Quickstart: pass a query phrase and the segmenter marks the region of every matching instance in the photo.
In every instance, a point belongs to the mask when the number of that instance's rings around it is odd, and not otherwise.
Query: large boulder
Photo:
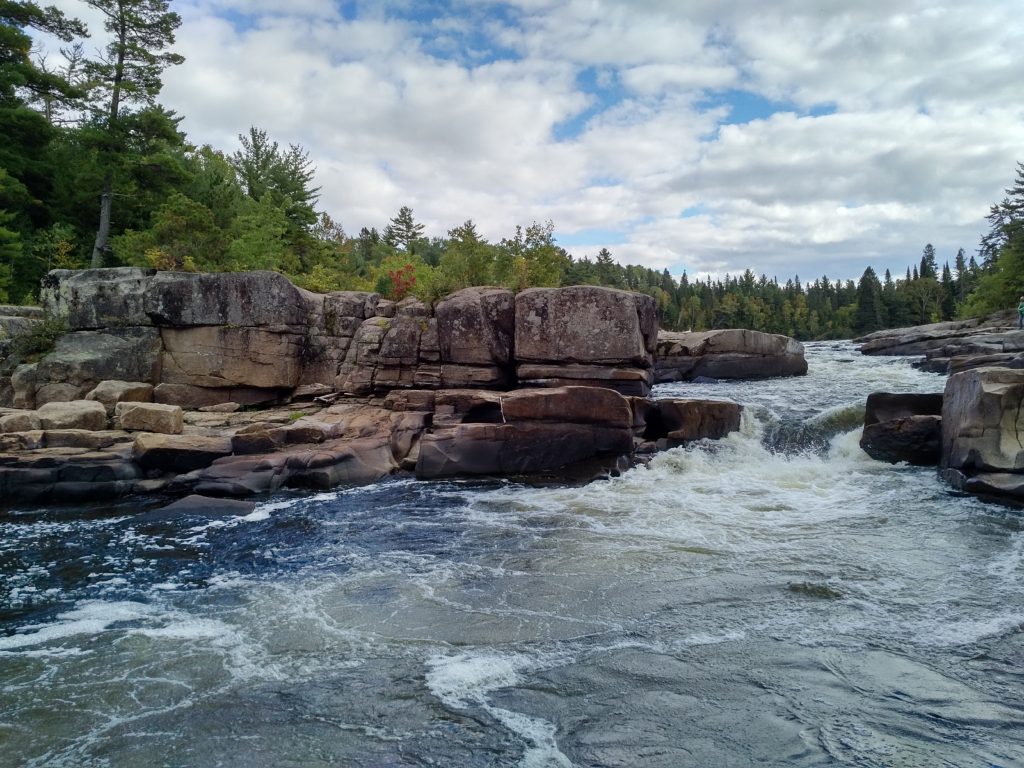
[[[875,460],[896,463],[904,462],[919,466],[934,466],[940,463],[941,446],[942,418],[937,415],[910,415],[865,424],[860,441],[861,448]]]
[[[159,272],[146,283],[142,308],[155,325],[167,328],[181,328],[197,326],[265,327],[288,326],[299,329],[307,324],[307,306],[299,289],[280,273],[265,271],[231,273],[203,273]]]
[[[1024,472],[1024,370],[992,367],[970,370],[950,376],[945,389],[942,413],[942,466],[961,471],[968,475],[986,472]]]
[[[180,406],[149,403],[129,402],[121,402],[116,405],[115,412],[115,420],[119,428],[126,431],[138,431],[174,435],[181,434],[183,430],[183,412]]]
[[[163,347],[161,382],[211,388],[247,387],[265,389],[291,389],[299,384],[304,344],[302,335],[261,328],[222,326],[201,326],[189,328],[161,328]]]
[[[38,415],[35,411],[29,410],[17,410],[0,415],[0,434],[6,433],[25,432],[35,431],[41,429],[41,423]]]
[[[563,388],[523,390],[503,394],[460,390],[439,392],[435,398],[434,431],[420,437],[415,473],[423,478],[469,475],[529,474],[550,471],[595,458],[625,456],[633,452],[633,414],[628,399],[611,390],[589,387],[567,387]]]
[[[107,414],[102,404],[94,401],[77,400],[69,402],[53,402],[44,404],[37,409],[40,425],[43,430],[53,430],[74,429],[98,431],[107,429]]]
[[[117,404],[121,402],[142,402],[147,403],[152,402],[154,386],[146,382],[130,382],[114,380],[107,380],[101,382],[84,397],[88,400],[95,400],[103,404],[108,413],[112,415]]]
[[[917,416],[940,416],[942,412],[943,400],[943,393],[899,393],[875,392],[868,395],[865,408],[864,425],[869,426],[877,423]]]
[[[564,424],[545,422],[523,422],[502,424],[464,424],[423,436],[420,441],[416,472],[419,478],[433,478],[463,475],[503,475],[530,474],[560,469],[579,462],[602,456],[625,456],[633,451],[632,429],[619,429],[581,424]]]
[[[34,368],[33,397],[36,406],[52,401],[71,400],[83,397],[101,382],[107,380],[154,382],[159,380],[162,347],[159,330],[148,327],[126,327],[97,331],[79,331],[66,334],[57,340],[54,350],[43,358]],[[26,402],[30,395],[26,392],[21,396]],[[15,385],[16,398],[20,388]]]
[[[156,273],[153,269],[125,267],[119,268],[79,270],[52,270],[42,280],[41,299],[44,309],[52,316],[66,318],[70,330],[91,330],[129,326],[142,326],[153,325],[144,308],[144,297],[147,285]]]
[[[663,399],[654,401],[651,408],[645,415],[646,426],[645,435],[647,439],[655,438],[664,441],[659,445],[664,449],[703,439],[720,439],[740,428],[742,408],[738,403],[726,401],[687,399]]]
[[[725,379],[755,379],[806,374],[807,368],[803,345],[787,336],[742,329],[727,329],[697,332],[659,332],[655,373],[657,383],[695,379],[699,377]]]
[[[653,297],[620,290],[590,286],[572,286],[563,288],[537,288],[523,291],[516,296],[515,358],[518,364],[548,362],[649,367],[656,340],[656,317]]]
[[[438,303],[435,310],[441,362],[467,365],[506,366],[511,363],[515,332],[516,299],[512,292],[505,289],[485,287],[471,287],[451,294]]]

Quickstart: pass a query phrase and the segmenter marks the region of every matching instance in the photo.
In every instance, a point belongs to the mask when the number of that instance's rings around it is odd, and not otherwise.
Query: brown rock
[[[103,404],[109,416],[113,414],[116,404],[120,402],[135,402],[152,403],[154,386],[145,382],[129,382],[114,380],[106,380],[101,382],[84,397],[88,400],[95,400]]]
[[[180,406],[160,404],[135,402],[119,402],[115,408],[115,419],[120,428],[127,431],[140,431],[172,435],[181,434],[183,427],[183,413]]]
[[[264,389],[291,389],[298,385],[301,372],[302,336],[292,333],[280,333],[261,328],[209,327],[205,326],[192,328],[162,328],[161,333],[164,346],[162,382],[210,388],[242,387]]]
[[[942,466],[960,470],[969,475],[984,472],[1018,472],[1024,470],[1024,370],[1000,368],[979,368],[952,375],[947,381],[942,406]]]
[[[874,459],[891,463],[905,462],[919,466],[934,466],[939,464],[941,453],[941,417],[937,415],[912,415],[873,422],[865,425],[860,442],[861,448]]]
[[[230,439],[225,437],[205,437],[189,435],[169,435],[142,433],[136,437],[133,448],[134,459],[143,469],[182,473],[209,466],[216,459],[229,455],[232,449]]]
[[[736,403],[720,401],[687,399],[659,399],[654,402],[646,417],[647,425],[644,435],[647,439],[659,438],[667,441],[663,447],[670,447],[701,439],[719,439],[739,429],[742,407]]]
[[[470,287],[449,295],[439,302],[435,310],[441,362],[464,365],[509,366],[511,360],[515,331],[515,295],[506,289],[483,287]]]
[[[25,432],[37,430],[41,429],[40,419],[36,412],[25,410],[26,411],[18,411],[0,416],[0,433]]]
[[[41,427],[45,430],[78,429],[97,431],[107,429],[107,415],[103,405],[95,401],[77,400],[69,402],[53,402],[42,405],[37,411]]]
[[[463,475],[493,475],[526,474],[555,470],[599,456],[628,455],[633,449],[632,431],[580,424],[559,424],[539,422],[514,424],[463,424],[425,435],[420,439],[416,475],[421,478],[433,478]]]
[[[566,387],[554,389],[541,389],[521,390],[503,395],[500,400],[501,413],[507,423],[528,421],[589,424],[632,430],[633,415],[628,401],[621,395],[609,389],[590,387]]]
[[[223,388],[209,388],[180,384],[158,384],[154,390],[154,402],[172,405],[178,405],[187,410],[201,409],[209,406],[229,404],[256,405],[271,403],[281,398],[282,390],[243,387]]]

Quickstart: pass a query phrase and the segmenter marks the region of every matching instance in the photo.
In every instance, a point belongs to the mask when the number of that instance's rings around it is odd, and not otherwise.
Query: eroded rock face
[[[563,387],[548,389],[532,389],[506,393],[462,391],[441,392],[436,396],[433,429],[420,439],[416,465],[417,476],[423,478],[475,475],[530,474],[557,470],[594,459],[624,457],[633,454],[634,413],[629,400],[611,389],[588,387]]]
[[[515,337],[515,295],[508,289],[477,287],[462,290],[447,296],[435,308],[440,358],[443,363],[505,367],[511,364]]]
[[[161,383],[186,385],[212,389],[243,387],[263,389],[294,389],[300,382],[303,347],[303,337],[298,334],[277,332],[251,327],[202,326],[191,328],[164,328],[160,331],[163,344]]]
[[[198,273],[158,272],[145,284],[143,306],[146,314],[156,326],[177,328],[200,326],[264,327],[287,326],[297,329],[304,328],[307,321],[307,308],[299,289],[278,272],[256,271],[235,273]]]
[[[1024,370],[1000,368],[979,368],[950,376],[947,381],[942,412],[942,444],[943,466],[971,475],[981,473],[1024,472]]]
[[[807,367],[803,345],[787,336],[740,329],[728,329],[698,332],[660,332],[657,345],[656,382],[693,380],[699,377],[726,379],[753,379],[807,374]]]

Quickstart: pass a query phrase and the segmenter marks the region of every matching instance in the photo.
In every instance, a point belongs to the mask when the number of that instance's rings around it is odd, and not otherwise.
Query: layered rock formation
[[[863,354],[897,356],[922,356],[918,366],[929,371],[952,374],[973,368],[993,366],[1016,368],[1024,368],[1024,332],[1017,329],[1016,313],[1000,312],[987,318],[945,322],[899,329],[883,330],[855,340]]]
[[[729,329],[698,332],[659,332],[656,351],[655,381],[659,383],[692,380],[699,378],[732,379],[753,379],[807,374],[807,367],[803,346],[790,337],[740,329]]]
[[[48,402],[80,399],[103,380],[137,381],[154,385],[153,401],[193,408],[227,402],[249,405],[279,401],[302,385],[320,385],[353,395],[381,394],[397,388],[442,389],[456,388],[509,389],[520,383],[537,386],[589,385],[612,388],[624,394],[646,395],[650,389],[657,328],[654,300],[644,295],[596,287],[527,290],[518,295],[500,288],[469,288],[444,298],[433,310],[412,297],[396,304],[371,293],[342,292],[320,295],[300,290],[279,274],[268,272],[197,274],[124,268],[51,272],[44,281],[43,302],[49,313],[66,318],[70,332],[60,339],[56,349],[37,364],[21,367],[12,378],[11,404],[30,409]]]
[[[502,288],[472,288],[447,296],[432,309],[412,298],[396,303],[371,293],[342,292],[320,295],[300,290],[276,273],[188,274],[125,269],[50,272],[42,294],[48,311],[65,319],[70,330],[39,363],[20,366],[10,378],[10,409],[0,410],[0,498],[6,500],[80,500],[154,491],[230,496],[269,492],[285,486],[325,488],[341,483],[367,483],[401,470],[426,478],[456,475],[511,475],[562,472],[575,465],[605,471],[642,454],[700,439],[721,437],[739,426],[739,405],[649,399],[658,329],[653,298],[596,286],[529,290],[516,295]],[[239,413],[241,406],[278,403],[332,392],[328,400]]]
[[[628,465],[637,449],[644,453],[706,438],[719,438],[738,427],[740,408],[736,404],[627,398],[609,388],[563,387],[498,392],[478,390],[398,390],[369,402],[354,399],[328,406],[306,403],[248,412],[183,412],[175,406],[132,402],[118,402],[112,422],[100,402],[93,400],[46,404],[35,412],[7,411],[0,418],[0,498],[5,502],[85,501],[141,493],[196,494],[233,497],[272,492],[283,487],[318,488],[369,483],[403,470],[425,479],[461,475],[529,475],[554,472],[558,477],[590,477]]]

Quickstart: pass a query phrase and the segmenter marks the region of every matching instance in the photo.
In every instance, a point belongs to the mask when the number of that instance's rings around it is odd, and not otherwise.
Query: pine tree
[[[130,150],[133,127],[126,118],[128,105],[153,106],[162,86],[161,76],[166,67],[183,63],[184,57],[166,50],[174,41],[174,33],[182,21],[178,14],[168,11],[168,0],[84,0],[86,4],[105,15],[105,30],[112,36],[103,59],[86,63],[86,73],[93,86],[90,96],[97,121],[103,126],[103,139],[100,146],[104,164],[99,223],[92,255],[92,267],[101,267],[109,249],[115,172]]]
[[[384,232],[384,239],[388,244],[409,254],[414,253],[416,241],[423,237],[424,225],[415,221],[412,209],[407,206],[402,206],[396,215],[390,221]]]
[[[935,250],[930,242],[924,248],[920,264],[920,270],[919,274],[920,278],[925,278],[938,279],[938,269],[936,259]]]

